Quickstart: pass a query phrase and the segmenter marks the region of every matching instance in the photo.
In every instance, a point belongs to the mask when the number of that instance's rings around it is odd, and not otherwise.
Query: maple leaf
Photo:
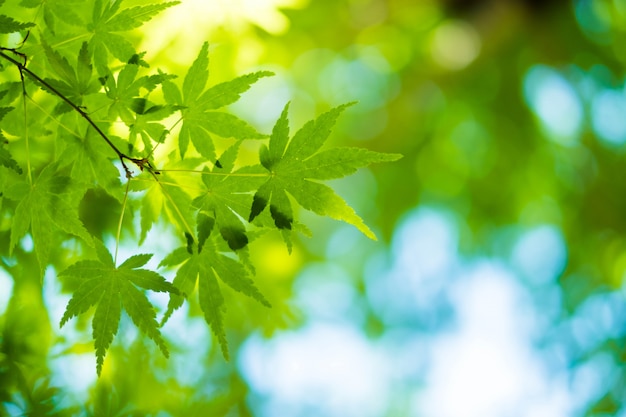
[[[130,125],[130,137],[133,138],[140,135],[145,149],[152,150],[152,145],[151,139],[162,144],[168,132],[164,125],[157,122],[166,118],[177,110],[176,106],[166,105],[152,105],[149,101],[145,100],[135,101],[133,111],[136,113],[134,122]]]
[[[11,190],[7,190],[7,197],[14,199],[19,201],[15,211],[12,223],[10,238],[10,245],[11,251],[30,227],[35,250],[42,274],[46,268],[51,250],[55,241],[55,233],[62,231],[79,237],[89,244],[93,244],[91,236],[84,227],[78,216],[77,205],[83,194],[83,188],[70,177],[58,173],[56,164],[51,164],[42,170],[38,177],[31,186],[21,183],[15,184]]]
[[[139,66],[135,64],[126,64],[115,78],[110,70],[105,78],[104,85],[107,97],[112,101],[108,111],[109,120],[116,120],[118,116],[127,126],[131,126],[136,123],[136,116],[133,114],[141,114],[150,113],[151,105],[146,98],[138,97],[142,89],[150,92],[154,90],[159,83],[172,76],[162,73],[137,78]],[[165,118],[175,110],[171,106],[167,106],[167,112],[159,114],[160,118]]]
[[[100,88],[100,84],[96,79],[92,77],[92,70],[91,59],[86,42],[82,44],[77,58],[76,69],[58,52],[52,49],[46,42],[42,40],[42,45],[49,64],[53,71],[60,79],[56,79],[46,78],[45,81],[51,86],[66,97],[76,105],[82,105],[84,95],[97,93]],[[56,114],[70,111],[71,107],[64,101],[60,101],[55,110]],[[46,89],[45,85],[41,85],[43,89]]]
[[[0,165],[4,166],[8,168],[12,169],[18,173],[23,173],[20,167],[10,154],[3,146],[6,143],[8,143],[0,130]],[[0,121],[8,113],[14,109],[11,107],[0,107]]]
[[[3,147],[4,143],[0,142],[0,165],[1,165],[14,170],[19,173],[23,173],[20,167],[17,163],[12,157],[10,153]]]
[[[233,172],[234,164],[239,146],[239,141],[222,154],[218,160],[220,165],[215,164],[213,169],[205,168],[202,174],[202,180],[205,190],[202,194],[193,200],[193,206],[208,214],[218,229],[220,234],[232,250],[242,249],[248,242],[245,225],[242,220],[248,214],[252,199],[250,192],[256,190],[265,179],[265,173],[246,167],[240,169]]]
[[[198,56],[188,71],[183,82],[182,91],[172,82],[163,82],[163,90],[166,101],[170,104],[183,106],[182,115],[183,122],[179,134],[179,148],[181,157],[185,156],[190,141],[201,155],[211,161],[215,160],[215,148],[212,137],[213,134],[227,138],[231,137],[237,139],[259,139],[264,137],[244,121],[233,115],[217,110],[238,100],[241,94],[249,89],[251,85],[259,79],[273,74],[268,71],[261,71],[245,75],[223,83],[218,84],[204,91],[209,76],[208,65],[208,44],[205,41]]]
[[[105,354],[118,330],[122,307],[137,327],[157,345],[165,357],[170,355],[159,330],[155,310],[145,295],[139,288],[160,292],[178,293],[177,289],[156,272],[140,268],[151,259],[152,254],[140,254],[132,256],[117,267],[109,252],[98,240],[96,246],[97,260],[85,260],[76,262],[58,275],[79,280],[80,284],[68,303],[60,323],[61,327],[73,317],[86,312],[91,307],[97,304],[92,323],[93,335],[97,361],[97,372],[100,376]]]
[[[174,163],[167,163],[160,167],[163,171],[160,175],[156,176],[144,171],[142,175],[133,178],[130,184],[131,191],[140,191],[145,192],[141,202],[141,233],[139,243],[143,242],[152,226],[164,213],[171,222],[177,224],[181,230],[190,232],[194,223],[194,215],[191,204],[191,198],[186,191],[189,187],[193,188],[193,184],[187,184],[191,182],[185,177],[181,184],[168,171],[182,168],[185,173],[199,164],[199,160],[188,160],[182,161],[178,160]]]
[[[19,5],[29,8],[33,8],[43,6],[43,16],[47,26],[52,31],[50,32],[55,33],[56,23],[57,18],[61,21],[67,24],[80,27],[84,25],[83,21],[75,11],[75,9],[85,2],[81,0],[23,0]]]
[[[123,0],[105,1],[103,6],[103,0],[96,0],[94,6],[92,20],[86,28],[93,33],[89,46],[93,53],[96,66],[100,74],[106,74],[108,65],[108,52],[125,64],[127,62],[137,55],[135,49],[129,41],[118,33],[127,31],[137,28],[160,12],[178,3],[177,1],[133,7],[119,11]]]
[[[71,165],[71,176],[74,178],[80,178],[82,182],[93,188],[100,186],[110,195],[116,198],[121,202],[123,198],[123,190],[120,186],[119,172],[112,163],[110,156],[111,152],[108,146],[95,131],[90,127],[85,127],[86,131],[85,135],[64,134],[59,131],[59,137],[63,139],[63,144],[64,148],[61,154],[60,160],[62,164],[66,163]]]
[[[279,229],[292,229],[294,219],[289,194],[304,208],[321,215],[344,221],[354,226],[369,238],[376,239],[374,234],[352,208],[329,187],[316,181],[340,178],[353,173],[359,168],[377,162],[395,161],[402,155],[380,153],[359,148],[339,147],[318,152],[326,140],[339,115],[349,104],[337,107],[308,122],[289,141],[288,108],[287,104],[273,129],[268,146],[261,147],[259,155],[262,165],[270,174],[265,182],[255,194],[248,221],[254,220],[269,204],[272,218]]]
[[[187,236],[188,242],[187,246],[176,249],[160,262],[160,266],[173,266],[180,265],[172,284],[179,289],[179,295],[172,295],[163,322],[167,321],[173,312],[181,306],[185,298],[190,296],[198,283],[198,299],[206,321],[210,326],[220,345],[224,358],[229,357],[223,318],[225,307],[224,300],[219,283],[221,281],[236,291],[244,294],[254,299],[266,307],[272,307],[256,287],[247,270],[241,263],[224,253],[220,247],[220,242],[212,232],[214,228],[214,223],[211,218],[200,213],[198,221],[198,242],[196,243],[190,235]]]
[[[8,34],[21,31],[29,28],[34,26],[34,23],[31,22],[27,23],[19,22],[8,16],[0,14],[0,33],[4,34]]]

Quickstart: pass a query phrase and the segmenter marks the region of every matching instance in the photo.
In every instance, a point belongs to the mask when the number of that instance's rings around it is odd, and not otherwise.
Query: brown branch
[[[153,168],[147,158],[134,158],[127,155],[120,151],[111,141],[108,137],[97,125],[85,111],[43,79],[26,67],[26,55],[13,49],[0,47],[0,56],[14,65],[18,68],[22,82],[23,94],[26,95],[26,91],[24,85],[24,74],[44,86],[46,90],[54,94],[66,103],[92,126],[103,140],[113,149],[119,158],[125,171],[126,177],[131,179],[132,175],[124,160],[132,161],[142,172],[145,167],[152,172]],[[24,61],[23,64],[5,53],[3,51],[7,51],[21,57]]]

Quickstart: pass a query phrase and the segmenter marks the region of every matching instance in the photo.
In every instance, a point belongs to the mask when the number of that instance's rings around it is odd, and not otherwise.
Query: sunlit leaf
[[[222,253],[219,248],[219,244],[214,237],[204,238],[205,233],[210,233],[205,222],[201,222],[199,234],[203,236],[203,244],[201,248],[194,243],[192,247],[192,253],[188,252],[186,247],[177,249],[169,255],[161,262],[160,266],[179,266],[173,283],[181,295],[172,295],[164,320],[168,319],[174,311],[182,305],[185,297],[191,297],[197,282],[198,288],[198,299],[206,321],[210,326],[220,345],[225,358],[229,358],[224,322],[225,303],[220,286],[220,281],[236,291],[240,292],[256,300],[263,305],[270,307],[269,303],[259,291],[250,277],[246,268],[238,261]]]
[[[81,186],[71,178],[57,173],[57,168],[53,163],[44,169],[22,197],[16,209],[10,235],[10,247],[14,248],[27,231],[30,230],[42,273],[47,265],[51,251],[55,242],[55,233],[61,231],[82,238],[87,244],[92,244],[92,239],[80,220],[77,213],[78,199],[82,197]]]
[[[164,87],[165,97],[169,104],[183,106],[182,114],[183,122],[179,135],[179,148],[181,157],[185,157],[190,141],[199,153],[207,159],[212,161],[216,159],[214,139],[214,135],[224,138],[247,139],[257,139],[265,137],[246,122],[231,114],[217,110],[238,100],[241,94],[249,89],[251,85],[261,78],[273,74],[267,71],[258,72],[234,79],[234,80],[216,85],[204,91],[209,76],[208,67],[208,43],[204,43],[196,59],[185,76],[181,92],[175,84],[167,82]]]
[[[169,353],[159,329],[154,309],[144,293],[136,287],[159,292],[167,292],[175,294],[179,291],[156,272],[140,268],[153,256],[149,254],[134,255],[116,268],[113,260],[101,243],[97,243],[99,260],[80,261],[70,266],[59,274],[63,277],[72,277],[81,283],[70,300],[60,323],[61,327],[73,317],[86,312],[92,306],[96,306],[92,324],[97,361],[97,374],[101,373],[105,355],[118,329],[122,308],[127,312],[136,326],[157,344],[163,355],[167,357]]]
[[[304,208],[321,215],[344,221],[353,225],[371,239],[376,239],[375,235],[364,223],[354,210],[329,187],[316,181],[338,178],[351,174],[359,168],[374,163],[398,160],[402,156],[395,154],[386,154],[351,148],[336,148],[319,152],[341,112],[349,105],[342,105],[305,124],[289,141],[288,137],[289,133],[287,118],[287,105],[273,130],[268,147],[260,148],[260,159],[263,166],[271,175],[255,194],[249,217],[250,222],[269,206],[271,215],[279,229],[291,229],[293,222],[293,211],[287,193],[292,196]]]
[[[7,33],[5,34],[21,31],[34,26],[34,23],[30,22],[27,23],[19,22],[8,16],[0,14],[0,33]]]

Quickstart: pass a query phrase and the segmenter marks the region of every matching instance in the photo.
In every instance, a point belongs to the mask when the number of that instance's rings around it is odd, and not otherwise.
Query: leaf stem
[[[75,137],[82,140],[82,136],[81,136],[75,132],[61,121],[61,120],[53,115],[44,108],[38,103],[36,101],[29,97],[30,100],[32,104],[38,108],[42,113],[55,122],[56,122],[57,125],[61,127],[70,134]]]
[[[118,252],[120,241],[121,232],[123,221],[129,190],[130,183],[131,179],[128,178],[121,211],[119,220],[118,225],[116,237],[116,242],[114,258],[114,263],[117,267],[117,260]]]
[[[266,173],[229,173],[213,172],[197,170],[177,169],[159,169],[159,172],[166,173],[195,173],[204,175],[217,176],[221,176],[250,177],[265,177],[269,175]]]
[[[183,119],[181,116],[170,128],[166,130],[165,135],[166,137]],[[165,142],[165,137],[164,137],[162,142],[157,142],[156,144],[148,154],[148,158],[152,157],[157,148],[160,144]]]
[[[159,179],[159,183],[165,185],[182,188],[193,191],[200,192],[204,192],[205,190],[191,186],[180,184],[173,182],[168,182],[160,180]],[[153,182],[150,180],[137,177],[136,177],[132,179],[135,181],[144,182]]]
[[[30,151],[29,144],[29,134],[27,118],[27,104],[26,102],[27,96],[25,88],[24,81],[22,74],[20,73],[22,80],[23,95],[22,99],[23,103],[24,125],[24,135],[26,150],[27,175],[29,183],[32,187],[33,182],[32,178],[31,165]]]
[[[194,232],[185,219],[182,213],[176,204],[176,203],[166,190],[163,184],[159,180],[155,173],[153,171],[149,171],[150,173],[161,188],[162,192],[172,205],[181,222],[188,233],[193,236]]]

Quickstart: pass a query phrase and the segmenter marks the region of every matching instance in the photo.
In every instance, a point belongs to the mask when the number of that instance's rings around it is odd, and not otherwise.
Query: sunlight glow
[[[465,268],[468,272],[451,288],[453,301],[456,310],[457,324],[453,330],[442,334],[431,347],[431,367],[426,378],[426,391],[420,395],[420,401],[416,405],[419,415],[445,417],[460,416],[477,417],[510,415],[515,409],[522,415],[537,415],[531,410],[548,407],[555,412],[552,416],[563,416],[568,415],[566,406],[559,399],[565,387],[551,382],[551,376],[536,357],[530,342],[533,326],[532,318],[534,313],[524,290],[516,282],[516,278],[502,266],[490,261],[483,261]]]
[[[274,35],[285,33],[289,27],[289,19],[279,10],[287,8],[301,8],[306,6],[308,0],[186,0],[157,16],[145,25],[145,33],[149,34],[143,41],[140,50],[155,51],[162,51],[166,46],[171,50],[176,50],[178,55],[176,61],[189,62],[193,60],[199,46],[204,40],[208,38],[211,31],[221,27],[227,27],[230,32],[237,33],[248,31],[251,25],[256,26]]]
[[[262,398],[258,416],[295,415],[316,415],[330,417],[373,417],[383,415],[387,400],[386,382],[387,378],[386,358],[356,330],[352,327],[315,323],[299,331],[283,333],[268,341],[256,336],[249,339],[241,350],[239,364],[244,374]]]
[[[431,53],[434,61],[442,67],[449,70],[460,70],[466,67],[470,64],[478,57],[481,46],[481,40],[476,30],[470,24],[463,21],[449,21],[440,25],[433,33],[431,43]]]

